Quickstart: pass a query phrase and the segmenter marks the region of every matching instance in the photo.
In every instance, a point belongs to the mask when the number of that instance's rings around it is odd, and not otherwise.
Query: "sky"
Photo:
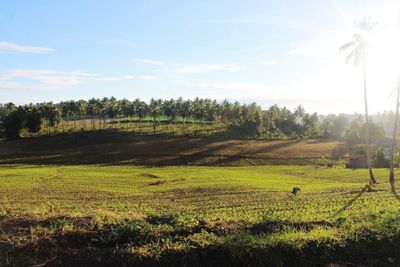
[[[370,112],[378,112],[394,108],[394,91],[397,85],[398,68],[397,31],[393,26],[400,13],[400,0],[306,0],[302,1],[294,0],[209,0],[195,1],[173,0],[116,0],[112,1],[98,0],[14,0],[0,2],[0,103],[13,102],[17,104],[109,97],[148,100],[153,97],[165,99],[181,97],[191,99],[197,97],[236,101],[243,103],[257,102],[264,108],[276,104],[292,109],[301,104],[308,112],[331,113],[363,113],[363,87],[361,71],[345,61],[346,54],[339,52],[339,47],[350,40],[355,30],[355,22],[365,17],[370,17],[379,23],[380,30],[374,40],[375,46],[368,60],[367,76]]]

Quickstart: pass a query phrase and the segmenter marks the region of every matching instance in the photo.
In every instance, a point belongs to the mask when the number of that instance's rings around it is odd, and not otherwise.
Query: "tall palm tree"
[[[391,148],[390,170],[390,175],[389,180],[391,187],[392,192],[395,192],[395,186],[394,167],[394,152],[396,144],[397,128],[399,113],[399,108],[400,102],[399,104],[400,98],[400,75],[399,77],[397,91],[396,106],[396,110],[395,117],[393,134]]]
[[[394,152],[396,144],[397,130],[399,116],[400,100],[400,75],[399,73],[398,80],[397,90],[396,105],[396,110],[395,117],[393,134],[391,148],[390,170],[389,182],[391,187],[391,191],[395,194],[395,187],[394,166]],[[397,29],[400,30],[400,15],[397,20]]]
[[[95,116],[97,113],[97,104],[98,100],[94,98],[92,98],[88,101],[87,106],[87,113],[91,116],[91,120],[92,130],[96,129],[95,128]]]
[[[368,104],[367,91],[367,75],[366,71],[367,63],[367,56],[369,44],[369,38],[374,32],[376,28],[377,24],[369,18],[365,18],[357,23],[358,29],[359,31],[353,35],[353,40],[347,43],[340,47],[340,51],[346,51],[351,50],[347,56],[346,61],[348,63],[353,61],[355,66],[361,65],[363,77],[364,94],[365,116],[366,129],[365,132],[365,147],[367,158],[367,165],[369,172],[370,180],[370,184],[377,183],[373,173],[371,165],[370,139],[369,128]]]
[[[396,144],[397,126],[397,122],[399,119],[399,108],[400,102],[399,104],[400,96],[400,78],[399,76],[399,81],[397,87],[396,109],[396,114],[394,120],[394,124],[393,135],[392,144],[390,152],[390,173],[389,177],[390,187],[393,193],[395,191],[394,182],[394,156],[394,152]]]
[[[192,101],[190,100],[186,100],[185,102],[184,100],[182,106],[180,110],[181,114],[180,114],[183,120],[183,122],[184,128],[188,135],[188,131],[186,123],[186,119],[190,117],[192,114],[193,108]]]
[[[86,115],[87,109],[87,102],[84,100],[79,100],[77,103],[78,107],[78,111],[79,111],[80,118],[83,122],[83,126],[82,129],[85,128],[86,128],[86,118],[84,119],[83,117],[85,113]]]
[[[125,128],[126,122],[127,117],[129,113],[129,109],[130,101],[128,99],[124,98],[124,99],[118,101],[119,103],[121,113],[122,117],[122,120],[121,119],[120,123],[122,122],[122,128]]]
[[[149,111],[151,115],[153,118],[153,134],[156,134],[156,119],[161,115],[162,101],[161,99],[157,100],[156,100],[152,98],[149,105]]]

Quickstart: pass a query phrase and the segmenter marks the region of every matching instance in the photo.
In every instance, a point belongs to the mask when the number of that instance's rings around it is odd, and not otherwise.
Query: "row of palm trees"
[[[370,185],[377,183],[372,169],[371,162],[370,126],[368,108],[367,71],[367,60],[371,37],[376,31],[378,24],[370,18],[365,18],[356,24],[358,31],[353,36],[352,40],[340,47],[340,51],[349,51],[349,52],[346,58],[346,63],[353,62],[356,67],[360,66],[362,70],[365,113],[365,122],[367,126],[365,129],[365,149],[367,157],[367,163],[369,175]],[[397,125],[399,114],[400,82],[400,76],[399,78],[396,101],[396,110],[394,122],[394,127],[391,146],[389,183],[390,183],[392,192],[395,192],[394,160],[394,155],[396,146],[397,132]]]
[[[184,100],[182,98],[166,100],[156,99],[151,99],[149,103],[138,99],[131,101],[127,99],[118,100],[113,97],[108,98],[106,97],[102,99],[93,98],[87,101],[83,100],[75,101],[74,100],[58,103],[62,111],[62,116],[67,119],[71,119],[82,118],[87,116],[92,117],[110,118],[123,117],[138,117],[141,119],[149,115],[154,118],[161,116],[162,114],[174,120],[179,117],[184,119],[190,117],[212,121],[218,115],[217,112],[220,108],[219,103],[215,100],[206,99]]]
[[[49,134],[51,127],[56,127],[61,121],[63,132],[65,125],[72,125],[76,129],[86,129],[87,124],[90,120],[94,130],[97,124],[104,129],[107,120],[110,127],[117,122],[124,129],[126,124],[139,126],[138,133],[141,134],[141,126],[143,122],[149,125],[153,121],[153,133],[156,134],[156,126],[164,124],[167,128],[171,127],[175,132],[175,125],[178,121],[183,125],[182,130],[188,133],[187,129],[191,124],[196,128],[205,126],[211,132],[215,126],[226,129],[230,134],[246,136],[261,136],[272,139],[314,136],[318,135],[318,115],[308,113],[300,106],[293,111],[273,105],[267,110],[262,110],[260,106],[255,103],[249,104],[232,103],[226,100],[221,102],[209,99],[203,99],[185,100],[181,98],[168,100],[152,99],[148,102],[137,99],[131,101],[127,99],[118,100],[113,97],[100,99],[74,100],[57,103],[48,102],[21,106],[18,107],[11,103],[0,105],[0,110],[6,110],[5,114],[17,113],[18,116],[0,116],[0,121],[7,121],[8,128],[15,129],[23,127],[27,128],[28,132],[36,133],[41,131],[41,127],[46,126]],[[11,136],[19,136],[14,129]],[[165,127],[161,127],[161,131],[165,131]],[[207,127],[208,123],[213,126]],[[7,119],[9,117],[15,119]]]

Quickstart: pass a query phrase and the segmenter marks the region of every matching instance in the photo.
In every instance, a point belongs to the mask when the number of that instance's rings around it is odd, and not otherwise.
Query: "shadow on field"
[[[400,196],[397,192],[395,188],[392,188],[391,191],[396,199],[400,201]]]
[[[258,165],[281,164],[310,164],[314,160],[321,157],[328,157],[337,143],[314,142],[311,140],[277,141],[234,139],[227,139],[223,136],[219,135],[204,137],[175,137],[158,135],[154,136],[139,136],[129,133],[100,131],[87,133],[69,133],[46,136],[28,137],[16,141],[2,142],[0,153],[0,164],[63,165],[78,165],[91,164],[114,165],[140,165],[157,166],[180,165],[226,165],[230,166],[245,165]]]
[[[351,199],[340,209],[336,212],[334,213],[333,217],[335,217],[339,215],[351,207],[355,201],[363,195],[367,191],[369,187],[367,186],[361,189],[361,190],[355,197]]]

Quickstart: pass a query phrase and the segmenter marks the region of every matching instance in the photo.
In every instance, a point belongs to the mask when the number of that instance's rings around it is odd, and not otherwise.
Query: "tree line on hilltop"
[[[113,97],[108,98],[84,100],[73,100],[56,103],[48,102],[16,106],[12,103],[0,104],[0,134],[10,140],[20,138],[22,130],[28,133],[38,133],[42,130],[57,127],[63,122],[67,122],[78,130],[98,129],[104,129],[105,125],[118,122],[122,125],[133,122],[140,127],[144,123],[150,124],[154,129],[154,134],[157,126],[163,124],[174,125],[179,123],[184,125],[197,124],[215,124],[224,127],[226,133],[239,137],[260,137],[268,139],[288,139],[326,137],[334,139],[344,139],[353,143],[362,142],[362,133],[365,128],[361,115],[327,115],[323,116],[316,113],[307,113],[301,105],[292,111],[285,107],[282,108],[274,105],[264,110],[256,103],[248,104],[232,103],[226,100],[221,102],[215,100],[203,99],[185,100],[181,98],[168,100],[152,99],[148,102],[138,99],[131,101],[127,99],[118,100]],[[380,138],[384,133],[382,128],[370,122],[371,134],[372,138]]]
[[[72,101],[56,103],[49,102],[16,106],[12,103],[0,104],[0,119],[3,135],[8,139],[15,139],[20,137],[21,128],[31,133],[37,133],[44,127],[55,127],[63,121],[71,121],[88,120],[90,125],[95,127],[97,123],[105,123],[107,119],[111,119],[124,121],[135,120],[139,124],[146,120],[151,120],[154,126],[160,123],[174,124],[178,122],[187,123],[216,123],[226,126],[229,131],[238,135],[251,137],[262,136],[268,136],[269,138],[302,137],[317,136],[318,115],[306,113],[304,109],[300,106],[293,112],[286,108],[281,108],[275,105],[264,111],[257,103],[248,104],[232,103],[228,101],[217,102],[216,100],[205,99],[183,100],[182,98],[169,100],[151,99],[148,103],[139,99],[132,101],[126,99],[118,100],[113,97],[108,98]]]

